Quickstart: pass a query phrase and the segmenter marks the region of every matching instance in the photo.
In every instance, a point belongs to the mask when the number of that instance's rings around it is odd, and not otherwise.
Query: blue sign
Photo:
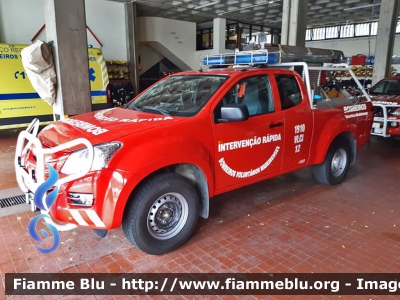
[[[95,71],[92,67],[91,69],[90,67],[89,72],[90,81],[94,82],[96,80],[96,76],[94,76],[95,72]]]
[[[54,203],[57,197],[58,193],[58,187],[56,186],[54,190],[49,193],[43,201],[43,196],[56,184],[59,178],[59,175],[55,169],[51,166],[47,165],[49,172],[49,178],[43,183],[38,187],[34,195],[34,204],[39,208],[44,211],[48,211]],[[53,245],[49,248],[43,248],[35,246],[39,252],[44,254],[48,254],[55,251],[59,247],[60,241],[60,235],[58,231],[54,225],[43,222],[49,228],[54,238]],[[38,232],[36,226],[40,219],[50,218],[50,216],[46,214],[40,214],[31,220],[28,226],[28,230],[30,235],[34,240],[43,244],[43,240],[39,237]],[[50,236],[46,230],[42,229],[40,232],[46,237]]]

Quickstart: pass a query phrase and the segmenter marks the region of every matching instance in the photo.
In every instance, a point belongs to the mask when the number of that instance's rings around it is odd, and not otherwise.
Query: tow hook
[[[106,236],[107,232],[107,230],[105,230],[93,229],[93,230],[100,238],[104,238]]]

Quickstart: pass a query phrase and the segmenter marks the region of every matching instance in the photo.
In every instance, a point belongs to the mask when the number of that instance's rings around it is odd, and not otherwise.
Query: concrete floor
[[[360,151],[356,165],[352,167],[345,182],[341,185],[330,187],[315,182],[309,169],[272,179],[216,197],[211,201],[211,217],[207,220],[200,220],[196,231],[192,237],[183,247],[172,253],[161,256],[152,256],[141,253],[128,242],[121,229],[110,230],[105,239],[100,239],[91,231],[80,229],[61,233],[61,245],[56,251],[48,255],[40,254],[34,247],[35,243],[28,234],[27,227],[30,219],[37,213],[27,212],[13,214],[0,218],[0,265],[2,281],[6,272],[138,272],[310,272],[385,272],[398,273],[400,269],[400,203],[399,199],[400,155],[400,141],[377,139],[373,138],[370,145]],[[15,139],[15,133],[9,133],[0,138],[0,190],[16,188],[12,164]],[[341,299],[363,299],[362,297],[342,296]],[[267,299],[286,299],[290,297],[271,296]],[[306,296],[301,298],[323,299],[323,296],[313,297]],[[98,296],[97,299],[110,299],[110,296]],[[0,284],[0,295],[4,294],[4,287]],[[114,299],[127,299],[116,295]],[[59,299],[57,295],[47,299]],[[67,299],[79,299],[74,296]],[[367,298],[381,299],[375,296]]]

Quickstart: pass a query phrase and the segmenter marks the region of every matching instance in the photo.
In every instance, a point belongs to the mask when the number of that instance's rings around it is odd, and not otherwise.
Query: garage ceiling
[[[216,17],[221,17],[232,20],[240,21],[247,23],[263,25],[270,27],[280,27],[282,16],[282,0],[135,0],[110,0],[117,2],[136,2],[138,5],[138,16],[151,16],[195,22],[199,23],[209,21]],[[381,0],[308,0],[309,9],[308,12],[308,27],[312,27],[330,25],[363,22],[370,20],[373,9],[373,19],[378,19]]]

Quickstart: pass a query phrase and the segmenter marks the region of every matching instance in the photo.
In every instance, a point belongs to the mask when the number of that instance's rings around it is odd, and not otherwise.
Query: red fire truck
[[[124,107],[108,109],[76,116],[53,123],[38,133],[36,122],[20,135],[17,145],[15,163],[18,182],[30,202],[31,196],[48,177],[47,163],[60,174],[58,196],[55,204],[43,212],[50,216],[50,222],[59,230],[68,230],[76,227],[106,231],[121,226],[129,240],[140,250],[150,254],[162,254],[178,248],[191,236],[199,216],[206,219],[209,214],[209,201],[213,196],[312,165],[317,182],[335,186],[343,181],[351,164],[355,162],[357,150],[369,141],[373,119],[372,103],[360,84],[361,95],[350,95],[343,92],[334,97],[324,98],[320,83],[321,74],[339,70],[352,72],[347,64],[310,64],[303,62],[280,62],[279,55],[262,50],[201,57],[205,70],[178,73],[161,80],[136,97]]]
[[[372,87],[369,92],[372,102],[375,107],[374,121],[373,123],[372,134],[388,138],[389,137],[400,138],[400,79],[399,75],[394,77],[388,77],[381,80]]]

